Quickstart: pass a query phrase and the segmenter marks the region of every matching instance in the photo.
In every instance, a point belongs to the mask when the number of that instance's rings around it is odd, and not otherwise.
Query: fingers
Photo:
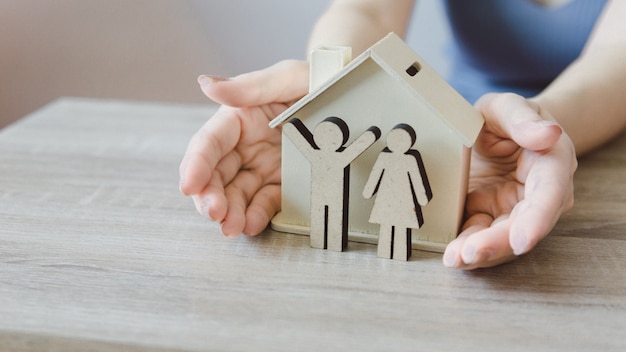
[[[514,152],[519,146],[534,151],[544,150],[554,145],[562,134],[562,128],[556,123],[551,115],[537,104],[518,95],[510,93],[504,94],[488,94],[482,97],[476,104],[477,109],[482,113],[485,119],[485,131],[476,143],[476,147],[479,152],[503,156]]]
[[[540,197],[533,194],[516,204],[511,213],[502,215],[494,220],[492,216],[487,213],[476,213],[467,220],[464,231],[453,241],[447,246],[443,259],[444,266],[468,270],[483,267],[490,267],[514,260],[518,256],[528,252],[542,239],[547,236],[560,216],[573,203],[573,198],[566,196],[564,201],[563,194],[572,194],[566,189],[553,189],[546,193],[547,189],[541,187],[535,189]],[[545,185],[549,189],[555,185]]]
[[[537,152],[526,150],[521,153],[517,164],[516,179],[524,185],[524,194],[521,201],[516,205],[511,215],[515,221],[511,224],[510,235],[510,244],[515,254],[519,255],[527,252],[532,248],[551,231],[562,214],[572,208],[574,200],[573,178],[577,163],[574,147],[567,134],[562,133],[555,144],[547,149]]]
[[[222,232],[227,236],[233,237],[241,234],[252,235],[256,235],[265,229],[270,220],[280,209],[280,184],[274,184],[263,185],[263,180],[252,172],[243,171],[238,173],[232,183],[226,187],[225,194],[227,201],[228,207],[226,215],[222,224]]]
[[[222,222],[226,216],[227,208],[227,199],[225,195],[224,187],[234,179],[240,167],[241,163],[240,159],[237,153],[232,152],[222,159],[216,169],[213,173],[208,185],[200,194],[192,196],[196,208],[200,214],[207,217],[213,221]]]
[[[248,206],[246,213],[246,224],[242,232],[247,235],[257,235],[265,229],[272,218],[281,208],[281,185],[271,184],[263,187],[257,192]]]
[[[576,162],[573,147],[566,141],[561,141],[544,154],[525,150],[518,161],[518,168],[530,170],[515,182],[501,183],[472,192],[468,197],[466,209],[470,216],[466,222],[464,231],[454,241],[449,244],[444,255],[443,261],[445,266],[469,270],[480,267],[489,267],[513,260],[517,256],[527,253],[549,234],[562,214],[573,207],[573,176],[576,166]]]
[[[470,270],[482,267],[490,267],[514,260],[515,258],[508,243],[508,232],[509,220],[506,216],[495,220],[490,216],[486,214],[478,214],[468,220],[469,226],[453,241],[448,245],[443,257],[444,266],[466,270]]]
[[[308,65],[305,61],[285,60],[265,69],[244,74],[228,79],[205,75],[200,76],[198,80],[202,90],[207,97],[219,103],[230,106],[239,107],[255,106],[274,102],[285,103],[292,102],[306,94],[308,89]]]
[[[242,233],[245,226],[245,215],[247,207],[255,192],[261,188],[262,184],[262,179],[253,173],[248,171],[242,170],[237,175],[230,185],[226,186],[225,193],[227,200],[228,208],[226,216],[222,225],[222,232],[228,236],[236,236]]]
[[[511,260],[515,258],[509,244],[509,228],[512,221],[509,216],[518,200],[521,186],[515,182],[508,182],[496,184],[484,189],[477,190],[469,194],[466,207],[468,218],[464,224],[464,229],[458,237],[448,245],[444,254],[443,260],[444,266],[468,270],[481,267],[494,266]]]
[[[570,144],[563,141],[548,152],[536,159],[524,182],[525,184],[523,200],[516,205],[511,215],[516,220],[511,224],[510,241],[511,247],[516,255],[526,253],[550,232],[562,214],[572,208],[574,200],[573,193],[573,177],[577,164],[573,148]]]
[[[241,171],[233,175],[223,176],[217,169],[210,183],[204,191],[192,197],[197,210],[211,220],[222,224],[222,231],[225,236],[235,237],[240,234],[251,235],[256,235],[264,230],[271,219],[280,209],[280,184],[263,184],[263,179],[251,171]],[[224,189],[224,183],[228,185]],[[231,179],[232,181],[224,182]]]
[[[208,184],[217,165],[226,155],[230,154],[238,142],[241,131],[240,121],[235,115],[231,108],[222,106],[191,139],[179,168],[180,177],[179,186],[182,193],[186,195],[192,195],[199,194]]]
[[[240,234],[255,235],[263,231],[271,219],[280,209],[280,168],[274,165],[280,165],[280,159],[269,159],[266,154],[262,157],[256,157],[255,162],[265,160],[275,166],[257,167],[247,168],[240,158],[240,153],[232,152],[221,160],[214,173],[208,185],[199,198],[205,204],[195,205],[198,209],[213,220],[222,224],[222,233],[228,236],[236,236]]]

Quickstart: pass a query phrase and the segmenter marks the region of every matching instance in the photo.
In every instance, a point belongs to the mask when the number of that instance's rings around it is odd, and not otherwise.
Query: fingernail
[[[199,213],[203,216],[207,217],[209,220],[214,221],[211,217],[209,213],[209,210],[211,206],[211,202],[210,200],[203,197],[200,197],[194,196],[194,199],[196,203],[196,207]]]
[[[510,244],[512,248],[515,255],[519,255],[524,254],[528,246],[528,241],[527,237],[523,234],[518,232],[512,232],[510,240]]]
[[[198,83],[201,85],[205,85],[217,82],[226,81],[229,79],[227,78],[209,75],[200,75],[197,79]]]
[[[226,230],[225,232],[224,225],[224,223],[222,223],[221,230],[222,234],[226,237],[231,238],[236,238],[240,236],[242,234],[236,232],[233,234],[228,234]]]
[[[183,190],[182,189],[184,186],[186,182],[186,181],[185,177],[181,175],[179,182],[179,191],[184,194]]]
[[[186,183],[186,176],[188,164],[188,158],[184,156],[179,166],[179,189],[181,193],[185,194],[182,190]]]
[[[211,83],[211,81],[208,76],[204,75],[200,75],[197,79],[198,83],[202,86]]]
[[[477,255],[477,248],[471,245],[466,245],[463,249],[461,254],[463,262],[466,264],[470,264],[474,263],[475,260]]]
[[[202,205],[200,211],[202,215],[208,218],[209,220],[214,221],[211,217],[209,213],[210,204],[209,203]]]
[[[552,121],[546,120],[535,120],[531,121],[525,121],[520,124],[525,126],[524,127],[530,130],[539,130],[544,128],[558,125],[557,123]]]
[[[443,257],[443,262],[444,266],[451,268],[456,267],[457,263],[457,252],[454,250],[446,250]]]

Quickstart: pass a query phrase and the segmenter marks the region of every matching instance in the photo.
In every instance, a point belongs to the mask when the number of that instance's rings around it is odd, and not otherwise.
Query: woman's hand
[[[281,129],[268,127],[269,121],[282,112],[292,103],[307,92],[308,78],[308,64],[303,61],[290,60],[281,62],[266,69],[238,76],[231,79],[222,79],[209,76],[200,76],[199,81],[203,91],[209,98],[223,105],[218,110],[192,138],[180,165],[180,190],[186,195],[191,195],[198,212],[222,224],[222,232],[228,236],[236,236],[240,234],[255,235],[264,230],[271,219],[280,209],[281,161]]]
[[[459,236],[447,246],[443,259],[444,264],[449,267],[468,269],[494,266],[514,259],[530,250],[551,231],[562,214],[573,207],[573,176],[577,166],[576,154],[570,138],[554,120],[550,114],[535,102],[514,94],[502,94],[486,94],[476,104],[476,108],[484,115],[486,122],[472,152],[469,191],[466,203],[465,222]]]

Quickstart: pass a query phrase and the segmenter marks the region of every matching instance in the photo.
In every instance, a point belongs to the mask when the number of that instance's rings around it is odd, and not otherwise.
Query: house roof
[[[442,120],[455,131],[463,143],[468,147],[472,146],[484,122],[482,115],[429,66],[399,37],[395,33],[390,33],[356,58],[325,83],[302,98],[270,122],[270,127],[276,127],[288,119],[338,81],[349,74],[367,60],[371,59],[379,65],[382,70],[406,87],[413,93],[416,98],[421,100],[437,113]],[[419,72],[413,76],[407,73],[407,69],[415,63],[419,68]]]

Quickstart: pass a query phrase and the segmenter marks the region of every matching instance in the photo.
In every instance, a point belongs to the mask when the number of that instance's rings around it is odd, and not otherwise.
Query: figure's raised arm
[[[371,126],[349,145],[345,149],[341,154],[343,160],[346,165],[350,163],[355,159],[380,138],[381,132],[379,128],[375,126]]]
[[[314,150],[319,149],[316,145],[312,134],[302,122],[302,121],[297,118],[294,118],[286,122],[283,127],[283,131],[285,134],[308,160],[311,161]]]

